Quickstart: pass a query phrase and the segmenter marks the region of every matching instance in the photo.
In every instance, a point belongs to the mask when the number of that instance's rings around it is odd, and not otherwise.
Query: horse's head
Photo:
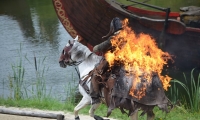
[[[68,43],[63,49],[60,57],[59,60],[60,67],[66,68],[68,66],[66,65],[70,65],[75,62],[71,59],[71,52],[70,51],[73,47],[74,43],[78,40],[78,35],[75,39],[71,40],[68,41]]]

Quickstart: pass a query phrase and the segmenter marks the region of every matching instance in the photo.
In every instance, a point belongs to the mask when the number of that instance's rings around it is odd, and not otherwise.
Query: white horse
[[[83,108],[92,103],[92,101],[91,97],[89,93],[91,81],[89,80],[90,74],[89,76],[90,71],[94,69],[95,65],[99,63],[102,58],[102,56],[99,56],[90,51],[87,47],[77,41],[78,39],[78,37],[77,37],[73,40],[69,40],[68,44],[65,46],[60,57],[59,62],[61,67],[65,68],[68,66],[66,65],[77,66],[80,72],[81,84],[82,82],[86,85],[86,91],[80,83],[79,86],[79,91],[83,97],[76,107],[74,108],[75,120],[79,120],[79,116],[78,114],[79,110]],[[99,102],[99,104],[95,104],[91,105],[91,107],[89,111],[89,115],[92,117],[94,117],[94,113],[100,104]],[[136,110],[133,106],[134,112],[130,115],[130,119],[133,120],[138,120],[138,107]],[[154,115],[152,110],[149,115],[147,112],[147,120],[153,120],[155,116]],[[153,106],[151,105],[146,105],[145,107],[150,109]],[[132,105],[138,104],[133,101],[135,103]]]
[[[73,40],[69,40],[68,44],[65,47],[62,52],[62,54],[59,61],[61,67],[65,68],[68,66],[66,65],[71,65],[78,66],[78,68],[80,72],[80,77],[82,81],[86,79],[89,74],[90,71],[94,69],[94,66],[98,63],[99,63],[102,58],[102,56],[99,56],[93,53],[85,46],[77,41],[78,39],[78,37],[77,37]],[[76,107],[74,109],[75,119],[78,120],[79,118],[78,114],[79,110],[91,104],[92,99],[91,98],[91,97],[79,83],[79,91],[83,97]],[[94,117],[94,112],[98,107],[100,104],[101,103],[92,105],[89,111],[90,116],[93,117]],[[85,83],[88,88],[89,89],[90,89],[90,85],[91,83],[88,78]]]

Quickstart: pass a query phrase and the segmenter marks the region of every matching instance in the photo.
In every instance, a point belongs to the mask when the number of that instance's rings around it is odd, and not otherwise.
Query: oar
[[[134,6],[139,4],[137,3],[135,4],[127,5],[123,5],[124,8],[127,8],[129,6]],[[141,3],[145,3],[149,1],[150,0],[146,0]]]
[[[129,1],[140,4],[146,6],[159,10],[164,11],[166,12],[166,16],[163,29],[160,35],[159,40],[159,47],[162,48],[163,48],[163,46],[165,45],[165,41],[164,38],[166,37],[164,37],[166,29],[168,28],[168,19],[170,11],[170,8],[164,8],[152,5],[151,5],[144,3],[139,2],[134,0],[126,0]]]
[[[167,12],[166,11],[168,10],[165,8],[164,8],[152,5],[140,2],[133,0],[126,0],[129,1],[134,2],[138,4],[139,4],[150,7],[156,9],[163,11]]]
[[[168,28],[169,21],[168,21],[170,10],[170,8],[165,9],[166,11],[166,15],[163,29],[159,37],[159,41],[158,44],[159,42],[158,46],[162,49],[165,45],[165,33]]]

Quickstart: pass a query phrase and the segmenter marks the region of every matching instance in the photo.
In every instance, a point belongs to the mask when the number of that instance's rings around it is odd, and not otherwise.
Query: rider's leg
[[[130,116],[130,120],[138,120],[138,110],[135,110],[133,114]]]
[[[99,85],[97,81],[97,79],[98,77],[94,75],[91,80],[90,94],[90,95],[92,99],[92,104],[100,103],[100,98],[99,89]]]
[[[155,116],[155,113],[154,115],[153,111],[149,112],[147,114],[147,120],[154,120]]]

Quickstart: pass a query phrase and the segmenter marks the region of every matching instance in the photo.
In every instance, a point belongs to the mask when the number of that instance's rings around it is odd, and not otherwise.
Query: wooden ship
[[[183,23],[175,19],[181,15],[177,12],[170,12],[170,8],[162,8],[153,6],[161,10],[160,12],[147,10],[142,9],[131,6],[126,6],[117,2],[114,0],[56,0],[52,0],[54,7],[59,19],[68,33],[74,38],[78,35],[79,37],[79,41],[91,49],[96,45],[106,40],[101,38],[109,32],[110,21],[115,17],[118,17],[122,19],[129,18],[129,26],[134,30],[136,34],[143,33],[151,35],[156,41],[163,51],[167,52],[174,56],[174,62],[169,62],[168,65],[170,70],[177,71],[190,71],[194,68],[200,68],[200,28],[196,28],[188,27]],[[145,4],[143,3],[137,3],[140,4]],[[132,1],[137,2],[138,1]]]

